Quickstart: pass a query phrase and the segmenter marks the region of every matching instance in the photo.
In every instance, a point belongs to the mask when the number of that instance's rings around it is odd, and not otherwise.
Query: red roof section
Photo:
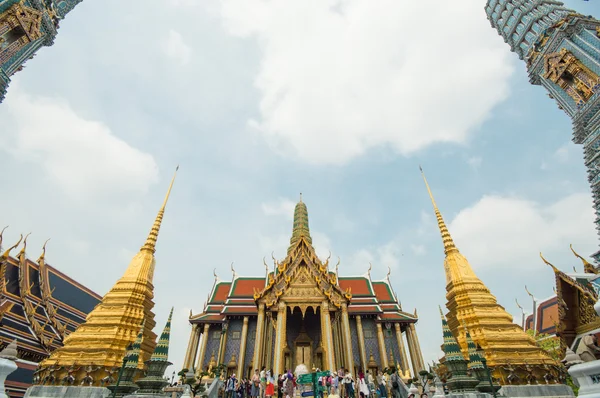
[[[377,298],[380,302],[394,302],[395,300],[389,287],[387,283],[382,281],[378,281],[380,282],[372,282],[373,288],[375,292],[375,294]]]
[[[352,296],[372,296],[373,294],[370,288],[368,279],[364,277],[345,277],[339,278],[339,284],[342,290],[351,289]]]
[[[359,306],[351,305],[348,308],[348,312],[352,314],[375,313],[381,313],[381,310],[375,305],[363,305]]]
[[[210,300],[210,303],[224,303],[228,296],[230,290],[231,284],[231,282],[219,282],[215,288],[212,296]]]
[[[259,278],[237,278],[234,282],[233,286],[229,295],[230,298],[234,297],[236,298],[253,297],[254,289],[261,290],[265,287],[265,278]]]

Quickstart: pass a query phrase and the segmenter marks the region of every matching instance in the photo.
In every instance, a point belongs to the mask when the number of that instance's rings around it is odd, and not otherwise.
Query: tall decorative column
[[[202,335],[202,339],[200,351],[199,356],[198,356],[195,368],[196,370],[196,375],[198,375],[204,370],[203,368],[203,364],[206,353],[207,343],[208,343],[209,335],[210,324],[206,323],[208,324],[204,324],[204,329]]]
[[[261,363],[261,358],[263,338],[264,334],[265,314],[265,307],[264,303],[259,303],[256,332],[254,353],[253,358],[253,365],[255,369],[260,369],[262,364]]]
[[[401,326],[400,323],[395,323],[395,329],[397,342],[400,354],[401,360],[401,370],[403,374],[408,370],[410,370],[402,336]]]
[[[365,344],[364,334],[363,330],[361,316],[356,314],[356,316],[358,342],[360,355],[361,365],[363,372],[367,370],[367,364]]]
[[[222,327],[220,345],[218,359],[217,363],[218,365],[223,364],[227,362],[227,359],[224,357],[226,352],[227,337],[228,329],[228,324],[223,322]]]
[[[273,370],[276,376],[283,372],[283,350],[285,347],[286,336],[286,332],[285,328],[286,324],[287,307],[284,301],[280,301],[278,305],[278,309],[277,324],[275,345],[274,362]]]
[[[424,370],[425,366],[421,350],[420,345],[416,331],[416,328],[414,323],[410,323],[409,327],[411,331],[413,343],[415,347],[416,357],[419,370],[418,371]]]
[[[343,302],[342,307],[342,316],[343,334],[344,348],[346,361],[345,366],[350,372],[354,373],[354,361],[352,349],[352,344],[350,328],[347,304]]]
[[[188,345],[184,361],[184,368],[189,369],[192,367],[194,361],[193,356],[194,350],[193,352],[193,347],[196,345],[197,348],[197,334],[198,324],[192,324],[192,329],[188,343]]]
[[[244,378],[244,366],[246,349],[249,318],[248,316],[244,316],[243,321],[240,344],[238,364],[237,375],[240,380]]]
[[[325,355],[326,363],[323,370],[335,371],[335,364],[332,331],[330,314],[329,309],[329,304],[325,299],[321,305],[321,333]]]
[[[388,367],[388,360],[386,352],[385,341],[384,337],[381,323],[377,322],[376,324],[379,349],[380,357],[380,365],[383,369]]]
[[[407,328],[406,333],[407,339],[413,370],[415,374],[424,369],[422,362],[422,358],[420,358],[420,353],[417,347],[417,343],[415,341],[415,334],[416,334],[414,326],[412,324]]]

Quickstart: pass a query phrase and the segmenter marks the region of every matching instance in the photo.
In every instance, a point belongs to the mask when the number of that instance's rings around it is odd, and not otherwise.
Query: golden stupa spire
[[[438,208],[429,185],[422,168],[419,166],[420,171],[424,181],[434,209],[435,214],[437,219],[438,225],[443,240],[445,255],[452,251],[457,251],[457,249]]]
[[[433,205],[444,245],[445,258],[444,265],[446,280],[447,301],[446,306],[448,310],[446,317],[449,328],[459,344],[463,355],[468,355],[468,343],[463,324],[469,330],[473,341],[483,347],[488,364],[496,369],[493,376],[505,381],[507,376],[504,370],[507,364],[528,364],[533,369],[535,374],[541,378],[546,374],[545,366],[556,364],[519,326],[513,323],[512,316],[498,303],[496,298],[485,285],[476,275],[468,261],[459,251],[453,241],[434,199],[422,169],[420,169]],[[440,308],[442,318],[443,314]]]
[[[156,346],[156,334],[152,331],[155,325],[153,309],[153,277],[155,265],[154,253],[161,224],[175,177],[173,176],[164,200],[145,243],[131,261],[123,276],[115,284],[102,300],[88,315],[85,322],[64,339],[64,346],[54,351],[50,357],[40,363],[40,368],[42,373],[51,365],[59,366],[60,371],[53,374],[60,379],[65,376],[68,368],[75,365],[80,366],[80,373],[88,366],[97,367],[97,373],[93,377],[96,384],[101,383],[103,368],[120,367],[128,345],[135,340],[139,332],[143,334],[140,349],[140,368],[151,356]],[[43,380],[44,374],[39,379]]]

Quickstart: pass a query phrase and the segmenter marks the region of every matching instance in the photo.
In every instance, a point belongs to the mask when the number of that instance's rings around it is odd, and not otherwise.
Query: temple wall
[[[379,352],[379,348],[377,338],[377,330],[376,325],[374,319],[366,318],[362,318],[363,333],[365,338],[365,344],[367,360],[368,360],[371,354],[372,354],[376,362],[379,364],[381,363]]]
[[[206,369],[210,361],[211,356],[212,356],[214,352],[215,361],[218,357],[220,345],[221,329],[221,325],[211,325],[209,331],[209,337],[207,341],[206,353],[202,363],[202,369]]]
[[[391,349],[394,360],[394,363],[389,363],[389,366],[396,365],[401,361],[400,353],[397,342],[395,329],[392,323],[392,326],[390,330],[387,330],[384,325],[383,331],[384,333],[384,339],[386,348],[386,352],[389,358],[389,353]]]
[[[227,333],[227,337],[224,358],[220,359],[223,363],[228,364],[231,359],[234,354],[237,362],[240,357],[239,352],[241,341],[241,333],[243,325],[243,319],[231,319],[228,324]]]
[[[360,357],[360,353],[358,343],[358,336],[356,318],[352,318],[350,321],[350,330],[352,345],[352,349],[354,364],[357,368],[361,366]]]

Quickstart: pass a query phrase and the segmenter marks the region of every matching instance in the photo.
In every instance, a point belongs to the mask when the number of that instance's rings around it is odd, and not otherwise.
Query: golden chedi
[[[155,348],[156,334],[152,331],[155,325],[153,309],[153,278],[155,266],[155,248],[162,220],[175,177],[174,175],[165,198],[145,243],[131,261],[124,274],[87,317],[86,322],[81,325],[64,340],[64,346],[53,352],[50,357],[40,363],[36,377],[37,384],[60,385],[66,384],[79,385],[83,378],[90,377],[94,380],[90,385],[99,386],[113,383],[125,355],[127,346],[135,340],[143,320],[144,326],[138,367],[142,368],[145,361],[149,360]]]
[[[494,375],[501,384],[533,384],[551,382],[557,382],[560,378],[560,372],[557,362],[550,358],[522,328],[514,323],[511,315],[497,302],[496,298],[476,275],[468,261],[456,247],[433,197],[429,186],[423,173],[423,178],[430,196],[441,234],[444,247],[445,257],[444,266],[446,277],[447,318],[449,327],[459,344],[464,356],[468,357],[467,337],[465,331],[469,330],[473,341],[484,350],[488,366],[493,369]]]

